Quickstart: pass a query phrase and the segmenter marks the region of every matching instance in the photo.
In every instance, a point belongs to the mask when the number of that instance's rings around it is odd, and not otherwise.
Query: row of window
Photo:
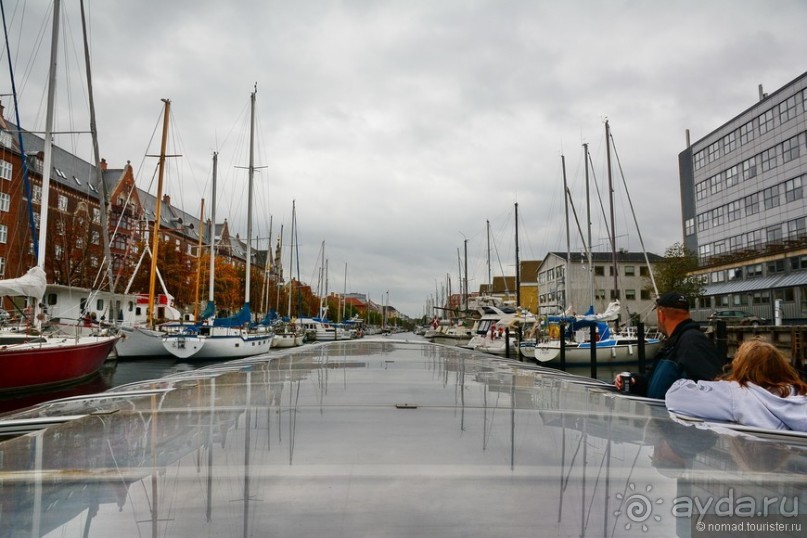
[[[564,302],[564,294],[562,290],[557,292],[550,292],[539,295],[539,304],[555,304]],[[633,289],[624,289],[625,300],[637,300],[637,290]],[[641,289],[638,294],[641,300],[651,301],[651,294],[649,290]],[[606,289],[595,289],[595,300],[606,300]],[[621,300],[621,290],[616,290],[610,289],[610,300]]]
[[[802,255],[783,259],[772,260],[765,263],[757,263],[731,268],[724,270],[713,271],[707,274],[703,275],[702,281],[704,285],[719,283],[730,281],[748,280],[761,277],[765,275],[772,276],[790,271],[791,272],[807,270],[807,256]]]
[[[694,155],[695,171],[706,165],[735,150],[739,145],[741,146],[755,139],[757,134],[763,135],[801,114],[807,110],[807,90],[802,90],[779,104],[767,110],[755,118],[716,141]]]
[[[803,184],[806,176],[800,176],[785,181],[696,215],[696,218],[685,219],[685,236],[693,235],[696,231],[701,232],[759,213],[763,209],[768,210],[803,198]]]
[[[562,279],[564,272],[564,266],[558,266],[539,273],[538,278],[538,283],[544,283]],[[623,271],[624,276],[636,276],[637,272],[637,266],[625,265]],[[594,276],[605,276],[605,266],[601,265],[594,265]],[[645,277],[649,277],[649,270],[647,266],[638,266],[640,276]],[[613,276],[614,272],[614,266],[609,264],[609,276]]]
[[[776,244],[786,240],[792,241],[807,238],[807,217],[800,217],[785,222],[746,232],[721,240],[698,246],[698,255],[699,261],[704,262],[710,258],[734,252],[758,249],[768,244]]]
[[[789,139],[717,174],[695,184],[696,200],[700,201],[723,190],[755,177],[761,172],[765,172],[777,167],[779,162],[783,164],[791,161],[799,157],[807,139],[807,135],[803,132]]]

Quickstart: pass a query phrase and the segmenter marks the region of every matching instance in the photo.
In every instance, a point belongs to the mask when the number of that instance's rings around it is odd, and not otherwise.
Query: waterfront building
[[[784,323],[804,322],[807,318],[807,203],[803,191],[807,170],[807,72],[769,95],[759,86],[759,101],[696,141],[679,154],[679,166],[684,246],[697,255],[705,293],[693,311],[693,318],[703,320],[715,309],[737,308],[771,320],[779,315]]]
[[[645,319],[653,307],[655,298],[650,285],[650,269],[664,258],[648,252],[646,261],[644,253],[620,251],[616,253],[617,290],[614,286],[614,258],[612,252],[592,252],[592,263],[590,267],[587,255],[577,252],[570,253],[567,264],[567,252],[548,252],[538,268],[538,315],[557,315],[570,308],[575,314],[584,314],[592,304],[592,293],[594,310],[599,313],[604,312],[611,301],[619,300],[621,305],[620,322],[625,323],[631,315],[637,315],[642,322],[656,324],[655,316]]]

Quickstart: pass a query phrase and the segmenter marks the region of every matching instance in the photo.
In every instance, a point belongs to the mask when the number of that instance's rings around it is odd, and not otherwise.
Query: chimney
[[[167,205],[171,206],[171,199],[169,195],[168,194],[164,194],[163,198],[163,202]]]
[[[691,145],[690,136],[690,131],[689,129],[685,129],[686,146],[688,149]]]
[[[768,97],[768,94],[764,92],[762,84],[759,84],[758,87],[759,96],[759,100],[762,101]]]
[[[100,167],[102,171],[106,171],[108,169],[108,165],[105,159],[106,158],[102,158],[100,163]]]

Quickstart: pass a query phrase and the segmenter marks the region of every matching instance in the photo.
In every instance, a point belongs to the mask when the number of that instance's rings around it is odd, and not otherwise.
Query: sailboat
[[[328,294],[327,281],[327,262],[325,258],[325,243],[323,240],[321,248],[321,257],[320,274],[318,292],[320,299],[320,305],[319,312],[317,317],[303,317],[299,318],[299,322],[306,334],[307,340],[322,341],[329,341],[349,339],[351,335],[342,327],[333,323],[327,318],[328,308],[326,300]]]
[[[594,310],[594,296],[593,273],[590,268],[590,280],[591,304],[587,312],[582,315],[565,314],[548,317],[548,339],[536,343],[534,350],[536,361],[547,362],[560,358],[561,339],[564,339],[565,360],[568,365],[588,365],[591,361],[592,346],[596,349],[597,362],[615,364],[636,362],[638,358],[639,336],[632,330],[614,331],[609,323],[618,323],[621,307],[618,299],[610,303],[604,312],[597,314]],[[570,241],[570,230],[568,209],[571,202],[571,195],[566,183],[565,157],[561,155],[566,213],[566,224],[567,246],[565,271],[566,279],[570,277],[569,266],[571,262]],[[652,357],[661,346],[661,341],[657,338],[645,338],[641,343],[645,348],[647,356]],[[609,232],[613,255],[612,259],[615,270],[617,262],[613,213],[613,200],[611,200],[611,228]],[[605,125],[609,183],[611,179],[609,125],[607,119]],[[588,218],[588,245],[584,245],[588,258],[589,269],[592,264],[590,218]],[[586,164],[586,184],[588,188],[588,145],[584,144],[584,157]],[[571,282],[566,281],[564,295],[568,301],[568,293],[571,288]],[[616,279],[617,271],[614,270],[614,290],[617,290]],[[560,331],[565,324],[566,330]],[[608,189],[613,194],[613,188]],[[592,345],[592,330],[594,336]]]
[[[117,356],[121,358],[170,356],[163,344],[162,340],[166,333],[166,327],[158,328],[154,326],[155,314],[155,292],[156,280],[159,274],[157,265],[161,222],[161,213],[163,202],[163,186],[166,152],[167,135],[171,101],[167,99],[163,99],[164,106],[163,127],[159,164],[158,183],[154,211],[154,228],[152,234],[152,247],[143,253],[150,252],[151,260],[149,278],[149,294],[137,300],[145,306],[146,318],[142,323],[134,323],[121,326],[120,330],[123,337],[116,347]],[[180,312],[173,307],[173,299],[168,293],[161,278],[159,278],[165,292],[161,297],[160,309],[163,314],[167,314],[172,320],[180,320]],[[174,333],[181,329],[181,325],[171,323]]]
[[[7,345],[0,348],[0,392],[38,389],[76,382],[96,374],[117,342],[118,336],[47,336],[36,337],[24,342]],[[53,147],[52,141],[59,26],[60,0],[54,0],[50,65],[48,81],[46,124],[42,181],[41,209],[38,240],[37,263],[24,277],[0,281],[0,294],[25,297],[36,302],[34,324],[39,325],[42,318],[38,306],[44,295],[47,285],[45,269],[45,259],[48,225],[50,177]],[[19,135],[21,159],[25,160],[21,131]],[[92,129],[94,138],[98,134]]]
[[[305,340],[305,333],[292,318],[292,301],[294,280],[293,276],[294,246],[290,250],[289,279],[289,287],[287,297],[287,321],[275,327],[275,331],[272,346],[278,348],[287,348],[299,346],[303,344]],[[293,244],[296,228],[296,202],[293,201],[292,213],[291,232],[290,237]],[[280,252],[280,244],[282,244],[282,232],[279,241],[278,252]],[[278,261],[280,258],[280,254],[278,254]]]
[[[215,318],[213,303],[213,289],[215,254],[215,232],[211,229],[210,279],[209,312],[205,312],[204,321],[200,324],[194,325],[177,334],[166,335],[163,339],[163,345],[168,352],[181,359],[219,359],[223,360],[251,356],[269,351],[273,338],[273,331],[255,332],[249,330],[252,315],[250,305],[252,218],[252,199],[254,176],[254,143],[256,90],[251,93],[250,140],[248,175],[249,179],[246,254],[245,296],[244,305],[236,315],[228,318]],[[215,219],[215,180],[216,176],[214,172],[211,218]]]

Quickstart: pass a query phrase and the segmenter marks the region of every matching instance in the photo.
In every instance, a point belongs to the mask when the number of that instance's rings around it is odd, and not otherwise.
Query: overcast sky
[[[760,83],[770,93],[805,72],[807,4],[804,0],[648,1],[440,1],[86,0],[91,39],[94,91],[102,156],[116,169],[131,161],[140,187],[156,193],[153,177],[159,145],[163,97],[172,101],[169,153],[183,155],[172,160],[165,188],[175,205],[196,216],[203,196],[209,209],[212,152],[219,151],[218,222],[228,219],[232,233],[246,233],[246,141],[249,95],[257,83],[256,167],[254,229],[263,250],[269,237],[271,215],[273,243],[284,226],[284,268],[288,272],[292,200],[296,200],[301,279],[316,287],[323,240],[331,290],[368,293],[374,302],[386,301],[407,315],[420,316],[428,299],[449,280],[457,293],[466,238],[471,292],[488,280],[488,251],[493,276],[515,275],[515,206],[517,202],[520,260],[542,259],[548,250],[566,251],[561,162],[564,153],[569,184],[583,227],[586,203],[581,143],[588,142],[600,191],[606,193],[604,120],[609,120],[627,188],[615,163],[617,247],[637,251],[642,249],[625,196],[629,193],[647,250],[660,255],[681,238],[678,160],[689,128],[693,142],[755,103]],[[32,131],[44,128],[44,87],[50,39],[49,2],[4,1],[20,102],[21,124]],[[59,110],[58,129],[87,129],[78,0],[65,0]],[[594,249],[608,250],[600,203],[591,185]],[[86,136],[56,142],[92,161]],[[3,53],[2,94],[11,92]],[[8,97],[3,97],[7,115],[14,113]],[[574,233],[572,249],[581,249]]]

